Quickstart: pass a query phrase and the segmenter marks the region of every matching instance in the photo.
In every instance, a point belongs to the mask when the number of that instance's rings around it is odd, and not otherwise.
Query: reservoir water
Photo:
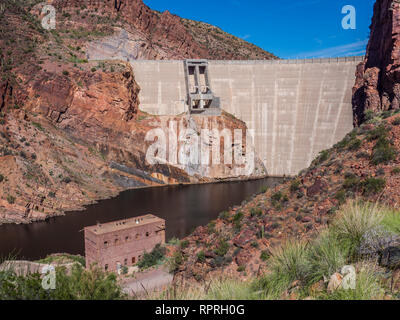
[[[153,214],[166,220],[166,229],[167,241],[174,237],[181,238],[190,234],[196,227],[207,224],[218,217],[219,213],[233,206],[238,205],[265,186],[272,187],[282,182],[283,178],[267,178],[259,180],[198,185],[171,186],[130,190],[123,192],[115,198],[101,201],[87,207],[85,211],[69,212],[64,216],[52,218],[47,221],[24,225],[6,225],[0,226],[0,257],[6,258],[10,256],[31,260],[43,258],[52,253],[67,253],[84,255],[84,236],[83,231],[84,227],[148,214]]]

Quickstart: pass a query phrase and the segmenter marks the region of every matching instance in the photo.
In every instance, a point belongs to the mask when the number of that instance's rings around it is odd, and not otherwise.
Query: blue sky
[[[153,9],[160,11],[168,10],[172,13],[185,18],[206,22],[218,26],[223,30],[257,45],[275,54],[281,58],[302,58],[347,56],[364,54],[369,34],[369,29],[373,12],[373,5],[376,0],[202,0],[198,1],[178,0],[143,0],[147,5]],[[344,16],[341,9],[346,5],[353,5],[356,9],[356,30],[343,30],[342,25],[342,20]]]

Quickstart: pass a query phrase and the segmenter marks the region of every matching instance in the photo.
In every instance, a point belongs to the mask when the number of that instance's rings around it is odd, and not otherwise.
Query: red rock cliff
[[[358,125],[364,121],[366,111],[371,110],[375,112],[400,108],[400,20],[400,1],[396,0],[377,0],[374,7],[374,13],[372,21],[370,39],[367,48],[366,60],[358,66],[356,83],[353,89],[353,108],[355,125]]]

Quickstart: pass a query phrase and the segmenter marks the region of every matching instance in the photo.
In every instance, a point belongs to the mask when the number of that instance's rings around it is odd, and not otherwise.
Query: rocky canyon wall
[[[366,111],[370,110],[376,112],[400,108],[400,5],[400,1],[396,0],[377,0],[374,7],[374,13],[371,26],[371,32],[365,59],[357,68],[357,77],[355,85],[353,89],[353,103],[354,121],[357,126],[365,120]]]

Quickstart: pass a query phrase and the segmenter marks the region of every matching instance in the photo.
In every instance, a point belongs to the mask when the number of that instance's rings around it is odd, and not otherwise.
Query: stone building
[[[156,245],[165,243],[165,220],[152,215],[146,215],[140,217],[87,227],[84,229],[85,239],[85,248],[86,266],[89,267],[95,263],[105,271],[118,271],[125,266],[129,267],[134,265],[140,260],[145,252],[150,252]]]

